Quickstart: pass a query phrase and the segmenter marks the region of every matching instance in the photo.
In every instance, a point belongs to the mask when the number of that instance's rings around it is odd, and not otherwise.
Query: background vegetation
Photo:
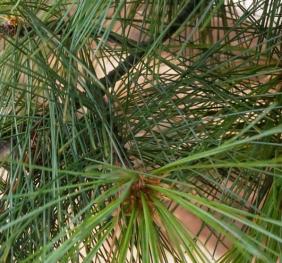
[[[2,172],[0,179],[0,262],[252,262],[278,262],[282,254],[281,201],[282,196],[281,165],[281,85],[282,9],[280,0],[258,0],[249,5],[243,1],[223,0],[96,0],[25,0],[9,1],[3,0],[0,4],[1,19],[0,92],[0,153]],[[200,227],[195,230],[195,221],[185,219],[185,215],[191,215],[201,221]]]

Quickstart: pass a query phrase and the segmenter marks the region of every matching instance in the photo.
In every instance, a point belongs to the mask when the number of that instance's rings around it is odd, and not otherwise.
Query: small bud
[[[11,37],[16,35],[18,25],[18,21],[16,17],[9,17],[4,19],[6,20],[1,24],[0,25],[0,33],[10,36],[12,36]]]

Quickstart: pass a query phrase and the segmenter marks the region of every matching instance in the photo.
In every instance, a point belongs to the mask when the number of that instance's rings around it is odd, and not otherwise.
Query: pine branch
[[[108,88],[113,87],[118,80],[125,74],[127,73],[139,63],[145,54],[148,49],[154,42],[154,40],[150,40],[145,43],[137,43],[133,47],[128,40],[128,48],[131,49],[138,48],[138,50],[132,51],[131,50],[131,54],[114,69],[99,81]],[[180,13],[176,18],[174,22],[167,28],[165,33],[162,37],[162,41],[163,43],[171,37],[183,24],[187,18],[198,6],[195,2],[191,0],[186,5]],[[115,35],[111,35],[111,39],[118,43],[121,43]]]

